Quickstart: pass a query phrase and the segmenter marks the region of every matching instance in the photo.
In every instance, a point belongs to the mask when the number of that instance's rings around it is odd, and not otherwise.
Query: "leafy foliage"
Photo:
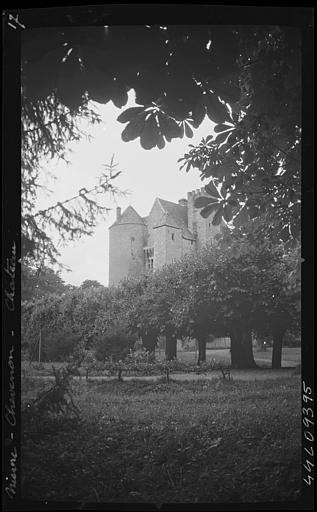
[[[201,206],[197,199],[197,207],[204,207],[200,214],[208,216],[216,211],[215,215],[238,227],[253,219],[264,216],[267,224],[265,235],[289,243],[300,238],[300,203],[301,151],[301,107],[300,36],[296,29],[276,27],[258,27],[236,32],[241,53],[237,61],[239,66],[238,80],[241,93],[239,100],[235,103],[230,103],[231,119],[226,123],[220,122],[214,127],[215,135],[202,140],[198,146],[191,146],[190,151],[181,158],[182,166],[188,171],[193,166],[200,170],[202,178],[212,178],[211,187],[215,183],[221,190],[221,197],[216,200],[207,185],[206,192],[211,196]]]
[[[238,53],[235,35],[231,27],[203,26],[140,26],[129,27],[114,27],[68,28],[30,31],[24,35],[22,60],[25,95],[35,101],[55,95],[59,103],[73,109],[79,108],[89,99],[105,104],[111,100],[119,109],[127,103],[127,90],[135,89],[137,103],[143,106],[128,110],[119,116],[119,122],[129,122],[123,133],[124,140],[140,137],[141,143],[147,149],[155,146],[164,147],[165,140],[192,134],[190,124],[197,127],[207,113],[215,122],[224,122],[228,117],[228,111],[218,98],[223,88],[226,92],[226,98],[235,101],[239,98],[239,87],[233,73],[237,70],[236,60]],[[49,59],[50,73],[41,72],[47,67]]]
[[[85,280],[80,286],[80,288],[84,289],[94,287],[94,288],[99,287],[103,287],[103,285],[96,280]]]
[[[41,360],[44,361],[64,362],[73,352],[76,348],[80,342],[80,337],[72,332],[70,328],[66,327],[67,328],[61,328],[53,332],[42,332],[43,345],[44,345],[41,351]]]
[[[98,361],[103,361],[107,358],[113,358],[114,362],[124,358],[129,352],[135,342],[135,338],[127,335],[123,332],[117,329],[107,331],[102,337],[101,335],[97,337],[94,344],[95,354]]]
[[[37,268],[29,263],[28,265],[27,260],[21,263],[21,297],[22,301],[29,301],[33,299],[38,299],[50,294],[55,294],[60,295],[72,289],[71,285],[66,285],[60,275],[60,271],[55,271],[49,267],[41,267]]]
[[[211,178],[210,187],[217,183],[217,195],[210,193],[209,203],[204,200],[202,215],[207,217],[214,213],[213,222],[217,225],[224,219],[238,227],[253,219],[265,217],[267,224],[266,234],[287,243],[300,238],[301,114],[301,43],[299,30],[285,26],[172,26],[140,25],[128,28],[116,26],[100,27],[77,27],[28,30],[23,33],[22,70],[23,98],[26,133],[36,139],[26,139],[26,154],[34,146],[33,161],[39,153],[62,153],[66,140],[76,139],[79,132],[73,122],[78,115],[97,123],[97,118],[88,108],[89,100],[105,103],[112,101],[119,109],[126,105],[129,90],[135,89],[137,106],[127,109],[119,114],[118,121],[126,125],[122,133],[123,140],[127,142],[139,138],[142,147],[146,149],[157,147],[161,149],[174,138],[190,137],[207,115],[215,125],[213,133],[183,156],[182,165],[188,172],[191,167],[199,168],[202,178]],[[49,239],[45,238],[45,228],[31,217],[26,219],[24,231],[33,230],[49,246]],[[30,177],[37,172],[33,162],[28,167]],[[72,235],[79,234],[83,227],[80,223],[78,231],[71,231]],[[32,238],[29,234],[26,238],[30,246]],[[26,188],[34,190],[30,184]]]

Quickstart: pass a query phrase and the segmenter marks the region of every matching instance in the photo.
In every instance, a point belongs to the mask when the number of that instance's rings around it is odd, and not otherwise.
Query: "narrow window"
[[[172,233],[171,236],[172,240],[174,240],[174,233]]]

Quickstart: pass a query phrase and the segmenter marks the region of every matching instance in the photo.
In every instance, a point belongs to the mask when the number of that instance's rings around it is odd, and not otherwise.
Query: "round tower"
[[[130,205],[122,215],[120,208],[117,208],[117,217],[115,222],[109,229],[109,285],[116,285],[126,277],[138,276],[144,272],[144,242],[146,227],[143,220]]]

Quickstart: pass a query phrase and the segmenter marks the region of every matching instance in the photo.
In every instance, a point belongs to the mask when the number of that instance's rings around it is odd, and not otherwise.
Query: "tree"
[[[62,338],[61,332],[72,332],[72,326],[69,319],[62,315],[63,302],[65,299],[63,295],[49,294],[36,299],[29,301],[22,302],[21,313],[21,334],[22,348],[27,349],[31,360],[36,359],[37,351],[41,342],[41,351],[46,350],[46,339],[51,340],[58,331]]]
[[[123,331],[121,327],[119,325],[108,328],[103,335],[100,335],[96,338],[94,347],[96,359],[100,361],[104,361],[106,359],[112,359],[116,361],[124,359],[128,355],[130,350],[132,349],[136,339],[132,336]]]
[[[144,277],[145,286],[143,286],[143,291],[139,296],[138,300],[134,302],[134,306],[130,314],[136,327],[138,332],[141,336],[145,347],[153,352],[159,336],[165,336],[166,340],[165,351],[166,359],[171,360],[177,357],[177,337],[180,333],[173,320],[172,311],[172,307],[175,302],[178,288],[180,284],[179,278],[172,265],[167,265],[152,274]]]
[[[69,285],[65,285],[65,283],[61,277],[59,271],[55,272],[52,268],[47,267],[37,268],[25,262],[22,262],[21,269],[21,297],[23,301],[27,301],[40,298],[50,294],[54,294],[61,295],[71,288]]]
[[[169,272],[178,276],[179,283],[171,309],[172,318],[179,331],[185,336],[195,337],[199,342],[198,364],[206,359],[206,340],[210,334],[217,335],[229,335],[231,339],[231,365],[235,368],[250,368],[255,367],[252,344],[252,332],[273,337],[273,349],[272,366],[276,368],[281,366],[281,350],[283,338],[287,328],[299,324],[298,302],[300,290],[298,284],[290,281],[290,275],[296,271],[296,250],[286,250],[283,244],[277,245],[268,240],[259,238],[255,224],[231,230],[225,229],[217,238],[216,245],[211,245],[193,255],[189,255],[170,267]],[[177,280],[169,278],[172,286]]]
[[[259,239],[258,223],[249,223],[245,226],[229,231],[224,231],[219,240],[219,250],[224,254],[231,267],[232,272],[237,274],[230,279],[230,286],[234,285],[234,279],[238,286],[228,290],[230,298],[240,307],[236,310],[248,310],[246,325],[249,325],[249,347],[251,347],[251,338],[250,331],[254,331],[262,335],[271,335],[273,340],[272,368],[281,368],[281,354],[283,338],[287,328],[298,328],[300,320],[300,279],[297,267],[299,246],[294,249],[288,249],[283,243],[277,244],[268,239]],[[225,290],[226,279],[222,278],[223,287],[221,291]],[[227,265],[226,276],[230,275],[230,271]],[[233,345],[238,348],[239,343]],[[242,298],[238,299],[240,293]]]
[[[266,287],[263,294],[263,299],[262,306],[257,319],[257,326],[259,331],[265,333],[269,332],[273,340],[272,363],[272,368],[281,368],[282,351],[283,341],[287,331],[296,332],[300,332],[300,285],[298,275],[295,282],[290,279],[290,276],[296,272],[296,263],[297,255],[295,250],[287,251],[281,247],[275,247],[273,251],[276,257],[275,261],[271,266],[270,270],[267,274]]]
[[[95,288],[102,287],[104,286],[96,280],[85,280],[80,286],[81,289]]]
[[[31,352],[35,350],[38,345],[40,332],[42,336],[42,346],[44,347],[50,340],[54,340],[58,343],[58,336],[62,342],[63,332],[68,339],[72,336],[83,343],[85,348],[89,348],[93,338],[96,319],[102,310],[107,308],[111,300],[106,288],[70,289],[64,285],[63,293],[45,293],[32,296],[32,300],[26,301],[22,303],[22,337],[23,343],[27,343]]]
[[[63,327],[57,330],[50,332],[46,332],[44,338],[44,343],[41,352],[41,361],[58,362],[65,362],[69,356],[73,354],[75,350],[80,344],[80,337],[74,334],[70,328]],[[35,356],[34,351],[32,356]]]
[[[205,253],[189,254],[179,262],[173,265],[171,270],[177,274],[179,278],[179,285],[177,289],[176,299],[171,309],[174,323],[183,336],[195,338],[198,342],[198,356],[197,365],[206,361],[206,342],[211,333],[216,331],[217,322],[219,314],[219,305],[214,301],[210,286],[210,282],[213,278],[209,257],[205,258]]]
[[[203,215],[209,215],[216,211],[214,222],[234,220],[237,225],[266,213],[277,238],[285,241],[299,239],[300,171],[300,104],[301,82],[300,36],[298,30],[287,26],[172,26],[141,25],[134,27],[84,27],[28,31],[24,33],[22,61],[24,96],[35,105],[50,100],[76,114],[79,108],[87,107],[89,99],[102,103],[112,101],[120,109],[127,103],[127,92],[134,88],[138,105],[119,114],[118,121],[126,124],[122,134],[123,141],[139,138],[143,149],[162,148],[174,138],[192,137],[192,130],[200,125],[206,115],[216,124],[215,131],[217,135],[209,137],[183,157],[187,171],[193,166],[199,168],[203,177],[210,177],[210,204],[204,203]],[[214,191],[213,182],[217,185],[218,193]]]
[[[277,27],[261,27],[237,34],[241,54],[239,58],[240,71],[238,76],[241,93],[238,103],[231,104],[231,121],[218,123],[215,127],[215,136],[208,137],[196,147],[192,146],[190,151],[181,159],[187,171],[192,167],[198,167],[203,179],[211,176],[212,180],[206,189],[210,199],[197,199],[197,206],[202,208],[201,214],[206,217],[215,212],[213,223],[220,223],[222,218],[238,226],[248,221],[265,215],[267,222],[265,235],[290,243],[300,239],[300,214],[301,140],[301,106],[300,37],[297,30]]]
[[[122,281],[118,287],[121,304],[121,309],[124,313],[126,329],[129,334],[141,338],[143,348],[153,356],[155,356],[155,350],[158,341],[158,337],[160,332],[157,326],[150,322],[147,314],[145,294],[150,281],[150,276],[145,274],[137,278],[128,278]]]
[[[99,197],[107,192],[113,194],[118,192],[112,181],[121,173],[116,168],[117,166],[112,159],[109,165],[105,165],[95,186],[89,189],[82,187],[75,196],[39,211],[36,210],[36,200],[39,189],[44,188],[41,182],[41,175],[44,167],[49,159],[57,158],[67,161],[70,143],[89,136],[82,128],[82,121],[87,121],[91,125],[100,122],[100,118],[88,105],[88,100],[83,100],[80,105],[68,107],[61,103],[54,92],[48,95],[42,94],[36,98],[30,92],[30,83],[26,77],[29,69],[39,64],[43,66],[43,61],[40,57],[41,49],[32,48],[35,54],[29,53],[29,35],[24,38],[21,67],[22,87],[21,116],[21,139],[22,143],[21,160],[21,208],[22,212],[21,229],[22,255],[34,261],[57,263],[59,254],[56,243],[52,242],[52,234],[58,235],[60,242],[79,239],[82,235],[91,235],[98,219],[110,210],[99,202]],[[41,70],[51,79],[51,56],[44,57],[46,71]],[[42,82],[39,75],[37,79],[33,76],[31,80]]]
[[[71,240],[77,240],[84,235],[91,235],[98,220],[110,210],[98,201],[98,197],[106,192],[118,195],[119,191],[111,182],[121,173],[115,169],[117,164],[113,164],[113,158],[109,165],[104,165],[105,169],[101,174],[97,185],[89,189],[81,188],[76,195],[62,202],[57,203],[43,210],[36,211],[35,202],[40,185],[38,179],[41,171],[40,154],[28,156],[29,144],[34,148],[32,140],[28,140],[22,149],[22,175],[21,204],[22,208],[21,227],[21,233],[22,255],[30,261],[39,262],[41,266],[45,263],[57,264],[59,253],[56,244],[51,240],[54,233],[60,243]],[[65,158],[63,153],[57,153],[58,144],[52,141],[53,137],[49,132],[45,134],[52,145],[51,152],[51,157]],[[47,143],[46,139],[42,136],[41,131],[43,124],[43,120],[35,130],[41,141],[41,145]],[[63,142],[65,146],[72,136],[65,136]],[[24,162],[28,157],[32,163],[25,164]],[[59,125],[58,117],[54,120],[55,124]],[[25,122],[22,117],[22,124]],[[54,153],[54,146],[57,151]]]

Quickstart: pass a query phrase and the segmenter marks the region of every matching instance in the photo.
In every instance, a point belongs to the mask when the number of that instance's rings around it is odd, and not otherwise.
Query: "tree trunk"
[[[172,335],[166,335],[166,343],[165,352],[166,360],[172,360],[177,358],[177,340],[176,336]]]
[[[148,351],[151,356],[155,355],[155,350],[157,343],[157,339],[155,336],[147,335],[142,335],[142,344],[146,351]]]
[[[285,329],[281,327],[278,327],[273,329],[272,335],[273,339],[272,363],[272,368],[275,369],[280,369],[281,367],[282,351],[283,340],[285,332]]]
[[[201,363],[206,361],[206,339],[202,337],[200,338],[198,338],[198,356],[197,365],[200,365]]]
[[[253,351],[251,330],[248,328],[235,327],[230,333],[231,343],[231,367],[238,369],[247,369],[256,368],[257,366],[254,360]]]

